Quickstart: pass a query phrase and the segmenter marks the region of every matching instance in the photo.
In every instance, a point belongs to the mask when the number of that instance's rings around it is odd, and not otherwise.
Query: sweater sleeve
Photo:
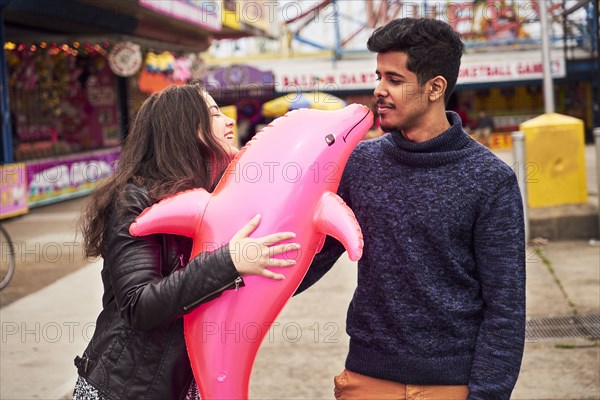
[[[105,254],[105,263],[114,295],[122,317],[134,328],[145,331],[167,324],[180,317],[202,302],[215,298],[224,290],[237,284],[239,275],[233,264],[227,245],[209,254],[201,254],[192,259],[185,268],[176,259],[176,265],[169,266],[162,265],[167,260],[162,256],[164,243],[160,234],[133,238],[129,232],[129,225],[146,206],[146,202],[140,200],[141,193],[126,187],[125,197],[129,200],[122,204],[116,204],[120,212],[113,212],[104,240]],[[164,271],[174,271],[164,276]]]
[[[484,304],[484,314],[477,341],[473,365],[470,376],[468,400],[478,400],[487,399],[508,400],[514,387],[519,373],[523,352],[525,337],[525,248],[523,206],[516,178],[513,174],[499,186],[497,190],[488,201],[476,222],[474,233],[475,241],[475,253],[481,284],[481,291]]]
[[[332,237],[328,236],[322,250],[315,257],[306,275],[300,285],[295,294],[299,294],[314,284],[324,276],[332,267],[345,250],[342,244]]]

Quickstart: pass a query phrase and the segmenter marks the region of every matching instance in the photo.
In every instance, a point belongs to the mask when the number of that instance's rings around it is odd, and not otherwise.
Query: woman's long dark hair
[[[145,187],[153,201],[158,201],[170,195],[190,188],[205,188],[211,192],[231,159],[212,133],[210,113],[200,87],[196,85],[183,86],[173,86],[151,95],[141,107],[132,124],[128,135],[122,146],[118,167],[114,175],[94,192],[88,201],[80,221],[80,227],[83,234],[85,257],[90,258],[100,256],[102,240],[111,206],[117,199],[125,185],[129,182]]]

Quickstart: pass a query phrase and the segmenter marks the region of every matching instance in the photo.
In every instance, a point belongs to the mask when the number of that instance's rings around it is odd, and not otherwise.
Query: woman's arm
[[[129,184],[125,189],[122,200],[115,205],[104,238],[104,255],[115,297],[122,316],[134,329],[149,330],[168,323],[188,312],[195,306],[216,297],[223,291],[239,282],[240,275],[233,263],[227,245],[212,253],[199,255],[192,259],[184,269],[182,265],[163,266],[161,235],[153,235],[142,237],[132,237],[129,232],[129,224],[151,203],[142,189]],[[179,264],[187,255],[181,254],[174,262]],[[175,272],[163,277],[164,270]]]

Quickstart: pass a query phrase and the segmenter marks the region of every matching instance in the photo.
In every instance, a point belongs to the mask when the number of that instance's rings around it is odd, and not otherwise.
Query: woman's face
[[[235,124],[235,120],[223,114],[213,98],[208,93],[203,93],[205,99],[207,103],[211,117],[212,133],[222,146],[225,151],[233,157],[239,150],[236,146],[234,138],[233,128]]]

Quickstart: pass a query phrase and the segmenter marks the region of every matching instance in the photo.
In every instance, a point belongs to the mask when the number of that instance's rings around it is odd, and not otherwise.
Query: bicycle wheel
[[[14,273],[16,261],[14,246],[12,241],[7,231],[0,224],[0,290],[7,286],[12,277]]]

